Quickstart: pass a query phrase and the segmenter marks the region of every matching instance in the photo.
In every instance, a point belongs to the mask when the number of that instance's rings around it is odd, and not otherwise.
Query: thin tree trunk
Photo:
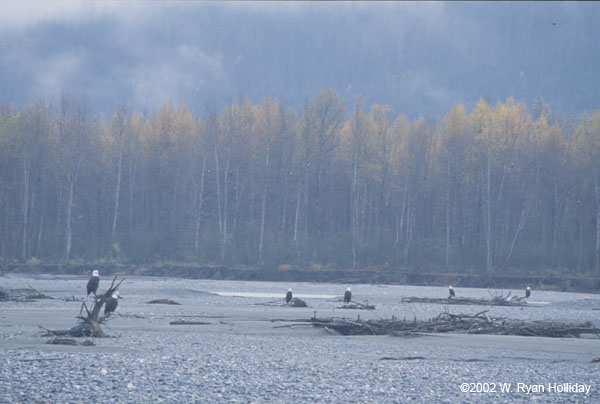
[[[298,183],[297,188],[296,206],[295,210],[294,225],[293,239],[294,245],[297,249],[297,239],[298,231],[299,213],[300,208],[301,190],[301,185],[299,184]]]
[[[230,229],[231,235],[231,239],[233,239],[237,228],[237,224],[239,215],[239,211],[241,196],[241,191],[239,179],[239,174],[240,168],[239,163],[236,167],[236,177],[234,190],[235,192],[235,204],[234,215],[232,220],[231,231]]]
[[[70,257],[72,245],[72,228],[71,224],[72,218],[72,209],[74,197],[75,187],[80,167],[84,156],[80,154],[73,174],[69,173],[68,174],[69,191],[67,207],[67,212],[65,220],[66,222],[66,238],[65,255],[65,259],[68,261]]]
[[[283,198],[283,206],[281,222],[279,232],[279,234],[280,242],[285,230],[285,226],[287,219],[287,212],[289,200],[287,196],[287,190],[286,190],[282,188],[282,189],[285,194]]]
[[[264,184],[262,197],[260,233],[259,240],[258,257],[258,261],[262,264],[262,260],[264,237],[265,223],[266,209],[268,188],[269,182],[268,177],[269,171],[270,149],[270,136],[268,133],[267,135],[266,154],[265,158],[264,173]]]
[[[508,265],[511,257],[518,238],[526,223],[527,218],[532,204],[535,199],[535,196],[537,188],[539,175],[539,168],[536,168],[536,173],[534,185],[530,190],[527,198],[526,203],[521,213],[520,220],[518,225],[514,236],[509,249],[505,262],[502,269],[505,269]]]
[[[404,230],[405,220],[405,216],[407,204],[408,196],[408,175],[405,175],[405,179],[403,195],[402,200],[401,211],[400,211],[398,228],[396,241],[398,245],[400,240],[400,236]],[[398,253],[398,262],[401,259]]]
[[[202,218],[202,214],[204,195],[205,170],[206,164],[206,158],[204,155],[203,157],[202,169],[201,174],[200,187],[198,191],[195,190],[196,197],[197,199],[194,204],[195,210],[195,231],[194,242],[195,252],[197,256],[199,252],[199,243],[200,229]]]
[[[222,228],[223,226],[221,245],[221,251],[220,255],[222,264],[225,260],[225,250],[227,239],[227,230],[228,196],[228,182],[229,172],[230,154],[230,150],[228,146],[227,153],[224,175],[223,196],[223,219]]]
[[[383,212],[385,212],[385,196],[386,190],[388,169],[387,168],[387,155],[384,155],[384,161],[383,176],[380,191],[379,202],[378,204],[379,208],[379,212],[376,217],[377,222],[379,231],[378,250],[378,258],[380,264],[382,259],[384,240],[384,230],[385,224],[384,220],[386,219]]]
[[[27,156],[23,160],[23,205],[22,212],[23,218],[22,241],[22,247],[21,256],[24,261],[27,257],[27,243],[29,220],[29,169],[27,161]]]
[[[112,223],[111,240],[111,244],[115,244],[115,238],[117,225],[118,215],[120,196],[121,180],[122,174],[122,146],[123,142],[122,138],[123,136],[121,133],[121,139],[120,139],[118,160],[117,169],[117,180],[115,192],[114,211],[113,219]]]
[[[406,230],[404,254],[404,264],[405,268],[408,268],[408,262],[410,245],[412,238],[412,217],[411,204],[411,200],[409,199],[407,204],[406,223]]]
[[[395,216],[395,246],[396,250],[398,248],[399,238],[399,230],[400,232],[399,226],[399,222],[400,222],[398,213]]]
[[[317,210],[316,214],[317,234],[317,238],[319,241],[321,240],[323,223],[322,210],[322,202],[321,189],[323,157],[321,154],[321,151],[319,151],[319,154],[317,170],[317,176],[316,193],[314,201],[315,201]]]
[[[596,272],[600,272],[600,186],[598,178],[598,171],[595,167],[594,172],[595,197],[596,201],[596,235],[595,258],[595,268]]]
[[[39,203],[39,220],[37,230],[37,236],[35,242],[35,257],[41,258],[41,243],[43,232],[43,221],[45,208],[43,203]],[[45,174],[46,168],[46,159],[43,159],[40,169],[40,174],[38,178],[37,193],[37,198],[41,199],[44,195]]]
[[[447,163],[446,198],[446,269],[449,270],[450,268],[450,160],[449,157]]]
[[[38,231],[36,247],[36,257],[41,257],[41,243],[43,232],[43,225],[44,211],[45,210],[41,209],[40,214],[40,218]]]
[[[135,163],[132,156],[130,155],[128,164],[129,174],[129,198],[128,205],[129,203],[128,216],[128,232],[130,236],[133,229],[133,214],[134,194],[135,172]]]
[[[352,243],[352,267],[356,269],[357,253],[357,243],[358,229],[357,231],[358,223],[358,160],[357,151],[355,150],[353,165],[353,176],[351,193],[352,197],[351,229]]]
[[[308,164],[305,160],[305,164],[304,171],[305,169],[304,182],[304,212],[303,212],[305,240],[308,240],[308,218],[309,196],[309,192],[308,169]]]
[[[553,199],[553,238],[552,251],[553,263],[555,267],[558,267],[558,226],[559,218],[558,220],[559,213],[558,188],[556,175],[555,173],[553,192],[554,190]]]
[[[578,222],[579,236],[578,261],[578,265],[577,268],[579,273],[583,272],[582,271],[583,261],[583,226],[581,214],[581,205],[579,200],[578,199],[576,203],[577,207]]]
[[[216,182],[217,192],[217,202],[218,220],[219,232],[222,236],[223,232],[223,228],[221,208],[221,195],[220,180],[219,165],[219,161],[216,134],[215,137],[214,151],[215,167]]]
[[[363,184],[363,191],[364,189],[362,203],[360,206],[359,234],[358,239],[358,245],[361,247],[364,243],[365,236],[368,235],[368,226],[367,215],[365,211],[368,203],[367,195],[368,189],[368,184]],[[366,174],[365,176],[367,179],[368,177]]]
[[[64,185],[61,180],[58,185],[58,195],[56,207],[56,212],[55,233],[58,237],[62,232],[62,217],[64,205],[63,206],[64,200]],[[61,166],[59,169],[58,178],[62,179],[64,174]],[[57,245],[55,248],[58,250],[62,248]]]
[[[70,257],[71,250],[72,244],[72,231],[71,224],[72,206],[74,190],[74,182],[69,174],[69,193],[67,205],[66,222],[66,237],[65,256],[65,260],[68,261]]]
[[[487,218],[486,241],[487,254],[486,263],[486,273],[491,276],[492,264],[492,224],[491,217],[492,219],[491,208],[491,152],[490,147],[488,144],[487,159],[487,182],[486,187],[487,209]]]

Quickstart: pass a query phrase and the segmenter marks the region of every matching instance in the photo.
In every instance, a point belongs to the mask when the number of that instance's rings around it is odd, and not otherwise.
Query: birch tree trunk
[[[405,268],[408,268],[408,262],[410,246],[412,239],[412,216],[411,203],[411,199],[409,199],[407,204],[406,223],[406,234],[405,238],[404,257],[404,264]]]
[[[491,202],[492,204],[491,195],[491,147],[492,146],[488,145],[487,154],[487,173],[486,194],[487,204],[486,209],[487,217],[486,240],[487,255],[486,260],[486,273],[491,276],[492,264],[492,221]]]
[[[194,212],[195,224],[194,243],[195,253],[198,257],[199,251],[199,240],[203,206],[204,196],[205,171],[206,165],[206,158],[207,157],[203,156],[203,160],[199,190],[197,186],[194,192],[195,197],[194,204]]]
[[[352,208],[351,215],[351,225],[352,247],[352,267],[356,268],[357,257],[358,217],[358,160],[357,151],[355,151],[354,156],[353,167],[352,184],[351,191],[352,199],[351,204]]]
[[[222,216],[221,207],[221,202],[222,204],[221,195],[220,181],[219,160],[217,139],[217,135],[215,132],[214,149],[215,171],[216,180],[217,202],[218,224],[219,232],[222,236],[223,230]]]
[[[600,272],[600,185],[598,177],[598,170],[595,166],[593,171],[594,177],[595,194],[596,204],[596,234],[595,257],[595,268],[596,272]]]
[[[21,256],[24,261],[27,257],[27,244],[29,221],[29,196],[30,192],[29,188],[29,183],[30,171],[27,157],[23,157],[23,191],[22,214],[22,245]]]
[[[502,268],[506,268],[508,265],[518,238],[526,223],[531,207],[536,196],[539,174],[539,167],[537,167],[536,172],[535,179],[533,187],[529,190],[525,205],[522,210],[519,222],[510,246],[505,262]]]
[[[68,173],[67,179],[68,179],[69,192],[67,202],[67,212],[65,220],[66,224],[66,235],[65,256],[65,260],[69,261],[72,247],[72,211],[75,189],[75,187],[80,169],[83,159],[83,153],[84,152],[80,151],[75,166],[73,173]]]
[[[222,231],[221,250],[220,254],[221,262],[224,263],[225,259],[225,253],[227,238],[227,230],[228,196],[228,185],[230,157],[230,149],[228,146],[225,166],[223,186],[223,216]]]
[[[115,240],[117,224],[119,207],[120,195],[121,188],[122,166],[123,142],[123,134],[121,133],[120,137],[119,146],[119,150],[117,168],[117,179],[115,193],[114,208],[114,212],[112,224],[111,239],[111,244],[115,244]]]
[[[267,197],[269,185],[269,181],[268,177],[269,173],[270,147],[270,134],[267,130],[267,135],[266,152],[264,168],[264,183],[262,196],[261,209],[261,215],[260,234],[259,238],[258,259],[259,263],[262,263],[263,245],[264,241],[265,219],[266,211]]]
[[[237,226],[239,215],[240,206],[240,202],[242,197],[242,191],[239,177],[240,169],[239,163],[236,167],[236,175],[234,191],[235,193],[234,201],[235,203],[234,213],[231,226],[230,227],[231,238],[234,239],[235,234],[238,227]]]
[[[66,234],[65,257],[66,262],[70,259],[70,255],[72,246],[72,230],[71,225],[72,205],[74,190],[74,181],[69,173],[68,178],[69,188],[69,192],[67,201],[66,222]]]
[[[298,232],[299,214],[300,207],[301,193],[301,188],[302,188],[300,183],[299,182],[297,186],[296,205],[295,210],[294,225],[293,240],[295,248],[297,249]]]
[[[449,270],[450,268],[450,159],[449,156],[447,162],[446,185],[446,254],[445,252],[446,269]]]
[[[135,173],[136,163],[135,165],[134,157],[130,154],[128,162],[129,182],[129,199],[128,203],[129,207],[128,212],[128,232],[131,237],[133,229],[133,215],[134,195]]]

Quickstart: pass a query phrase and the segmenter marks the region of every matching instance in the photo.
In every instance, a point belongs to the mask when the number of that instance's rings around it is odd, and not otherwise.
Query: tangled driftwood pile
[[[449,298],[432,298],[410,297],[401,298],[403,303],[429,303],[449,305],[451,304],[456,305],[473,305],[496,306],[526,306],[535,307],[528,304],[524,297],[519,297],[512,295],[510,292],[506,295],[499,295],[491,296],[490,299],[478,298],[455,297]]]
[[[11,289],[7,289],[0,287],[0,301],[11,301],[28,302],[40,299],[52,299],[52,297],[43,294],[31,287],[27,288]]]
[[[542,321],[534,321],[516,320],[499,317],[491,317],[486,310],[473,315],[463,314],[452,314],[448,312],[442,313],[436,317],[427,321],[389,319],[373,320],[350,320],[342,318],[330,318],[322,319],[314,317],[310,319],[310,323],[314,326],[337,332],[344,335],[401,335],[409,333],[451,333],[507,335],[553,337],[569,337],[578,338],[585,334],[600,338],[600,328],[595,328],[591,323],[571,324]]]
[[[259,306],[282,306],[297,307],[301,308],[308,307],[307,303],[303,300],[298,298],[292,298],[290,302],[286,303],[280,299],[272,301],[266,302],[256,303],[252,305]]]

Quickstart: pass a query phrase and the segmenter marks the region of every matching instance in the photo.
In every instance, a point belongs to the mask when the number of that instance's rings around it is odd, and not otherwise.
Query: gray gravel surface
[[[136,277],[128,277],[121,287],[122,300],[115,317],[104,326],[111,338],[94,339],[95,347],[48,345],[39,333],[39,325],[53,329],[66,329],[75,324],[81,302],[64,301],[70,297],[84,299],[86,279],[79,277],[0,277],[0,287],[32,287],[57,299],[29,302],[0,302],[0,403],[291,403],[470,403],[529,402],[557,403],[600,402],[600,363],[591,363],[591,358],[600,356],[600,339],[562,339],[466,335],[428,335],[406,338],[379,336],[343,337],[301,325],[290,327],[297,320],[310,318],[316,310],[318,316],[429,318],[444,310],[444,306],[400,303],[402,296],[445,297],[446,288],[396,286],[352,285],[355,299],[377,305],[374,312],[334,309],[338,304],[332,296],[341,296],[346,285],[327,284],[207,281]],[[564,321],[591,321],[598,326],[600,296],[533,291],[532,299],[545,304],[540,308],[448,307],[452,313],[473,313],[486,309],[492,314],[516,318]],[[518,383],[528,387],[541,385],[547,391],[549,383],[590,385],[590,394],[546,391],[530,394],[518,389]],[[281,293],[281,302],[289,286],[310,305],[309,309],[256,305],[272,301]],[[475,297],[489,297],[488,290],[456,288],[458,294]],[[181,306],[145,304],[151,299],[166,298],[180,302]],[[210,323],[205,325],[169,325],[170,321],[182,319]],[[461,383],[473,383],[470,388],[484,392],[461,392]],[[511,383],[510,392],[502,392],[502,383]],[[106,288],[107,280],[103,278],[100,289]]]

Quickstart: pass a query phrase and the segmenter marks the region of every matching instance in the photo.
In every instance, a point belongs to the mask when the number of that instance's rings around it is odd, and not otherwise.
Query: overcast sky
[[[21,1],[0,2],[0,103],[28,104],[40,97],[56,100],[64,90],[86,96],[94,110],[109,112],[120,102],[130,103],[136,110],[151,111],[165,101],[187,103],[200,113],[208,102],[220,105],[246,95],[256,102],[267,94],[298,110],[321,88],[331,85],[350,104],[360,94],[364,103],[390,104],[396,112],[441,116],[457,101],[470,107],[482,96],[493,102],[512,96],[529,104],[538,94],[567,114],[600,107],[597,73],[600,69],[598,48],[600,8],[595,2],[510,3],[444,2],[326,2],[239,2],[87,1]]]

